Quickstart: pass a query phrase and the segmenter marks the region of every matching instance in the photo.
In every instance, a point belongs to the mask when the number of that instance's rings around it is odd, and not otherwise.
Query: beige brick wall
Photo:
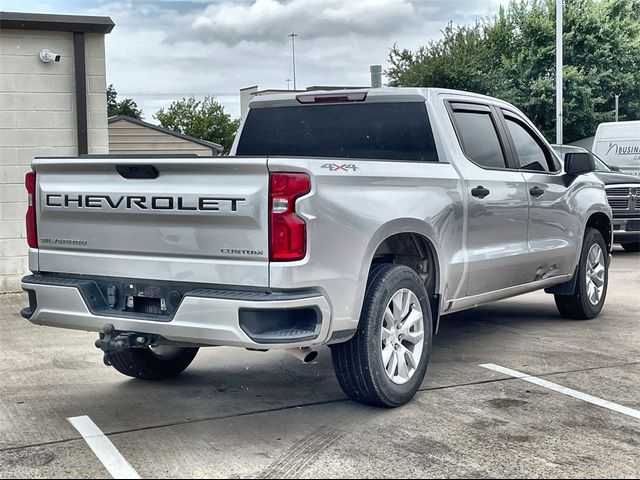
[[[24,177],[34,156],[68,156],[77,154],[77,143],[73,45],[72,34],[63,32],[0,30],[0,293],[20,290],[20,277],[27,273],[27,250],[24,227],[24,217],[26,209],[26,195],[23,184]],[[89,153],[108,153],[108,143],[104,38],[104,34],[86,34],[87,88]],[[61,62],[44,64],[37,55],[44,47],[63,56]]]

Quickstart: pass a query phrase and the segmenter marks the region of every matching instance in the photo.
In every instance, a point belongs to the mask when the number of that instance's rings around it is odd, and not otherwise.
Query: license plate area
[[[98,313],[119,316],[123,315],[163,322],[171,321],[177,310],[187,289],[177,288],[171,285],[148,283],[143,280],[125,280],[97,279],[89,284],[96,294],[89,296],[91,306]]]
[[[632,220],[627,222],[626,227],[626,231],[640,231],[640,220]]]
[[[125,284],[124,291],[124,301],[125,311],[155,315],[170,315],[169,309],[168,294],[165,288],[156,286],[139,285],[131,284]]]
[[[138,313],[159,314],[166,314],[167,308],[164,299],[156,298],[133,297],[133,311]]]
[[[74,286],[78,289],[91,313],[102,316],[126,317],[136,319],[145,319],[160,322],[171,322],[188,288],[169,285],[163,286],[148,283],[143,280],[133,282],[129,280],[114,279],[106,277],[89,279],[76,278],[54,277],[52,283],[64,281],[70,286]]]

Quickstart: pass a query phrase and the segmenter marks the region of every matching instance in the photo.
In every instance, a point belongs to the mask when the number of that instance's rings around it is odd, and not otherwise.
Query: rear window
[[[240,156],[289,156],[336,157],[437,162],[438,158],[425,104],[421,103],[375,103],[289,106],[251,109],[245,122],[236,154]]]

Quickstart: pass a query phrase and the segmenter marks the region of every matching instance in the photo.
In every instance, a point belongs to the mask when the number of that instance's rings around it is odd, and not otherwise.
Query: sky
[[[0,11],[10,11],[111,16],[116,26],[106,39],[107,84],[114,84],[120,98],[132,97],[142,108],[146,120],[157,123],[152,117],[158,109],[184,97],[210,95],[215,97],[233,117],[240,117],[239,89],[254,85],[264,88],[288,88],[287,79],[293,79],[290,33],[296,32],[296,74],[298,88],[313,85],[341,85],[368,86],[370,81],[369,65],[380,64],[386,69],[389,50],[394,44],[413,50],[441,36],[441,30],[451,21],[457,24],[469,24],[480,18],[493,17],[503,0],[168,0],[0,0]]]

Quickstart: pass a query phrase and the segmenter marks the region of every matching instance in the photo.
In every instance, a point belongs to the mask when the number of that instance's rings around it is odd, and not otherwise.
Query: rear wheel
[[[555,295],[555,302],[560,313],[567,318],[582,320],[592,319],[598,316],[604,306],[608,285],[608,263],[607,248],[601,233],[597,229],[589,228],[585,235],[574,291],[571,295]]]
[[[633,243],[625,243],[621,244],[625,251],[630,252],[640,252],[640,242],[635,242]]]
[[[373,267],[369,279],[357,333],[350,341],[332,346],[332,356],[335,373],[344,392],[350,399],[364,404],[386,407],[395,407],[405,404],[415,395],[425,376],[430,356],[432,339],[432,323],[430,307],[426,290],[418,274],[410,268],[402,265],[385,264]]]

